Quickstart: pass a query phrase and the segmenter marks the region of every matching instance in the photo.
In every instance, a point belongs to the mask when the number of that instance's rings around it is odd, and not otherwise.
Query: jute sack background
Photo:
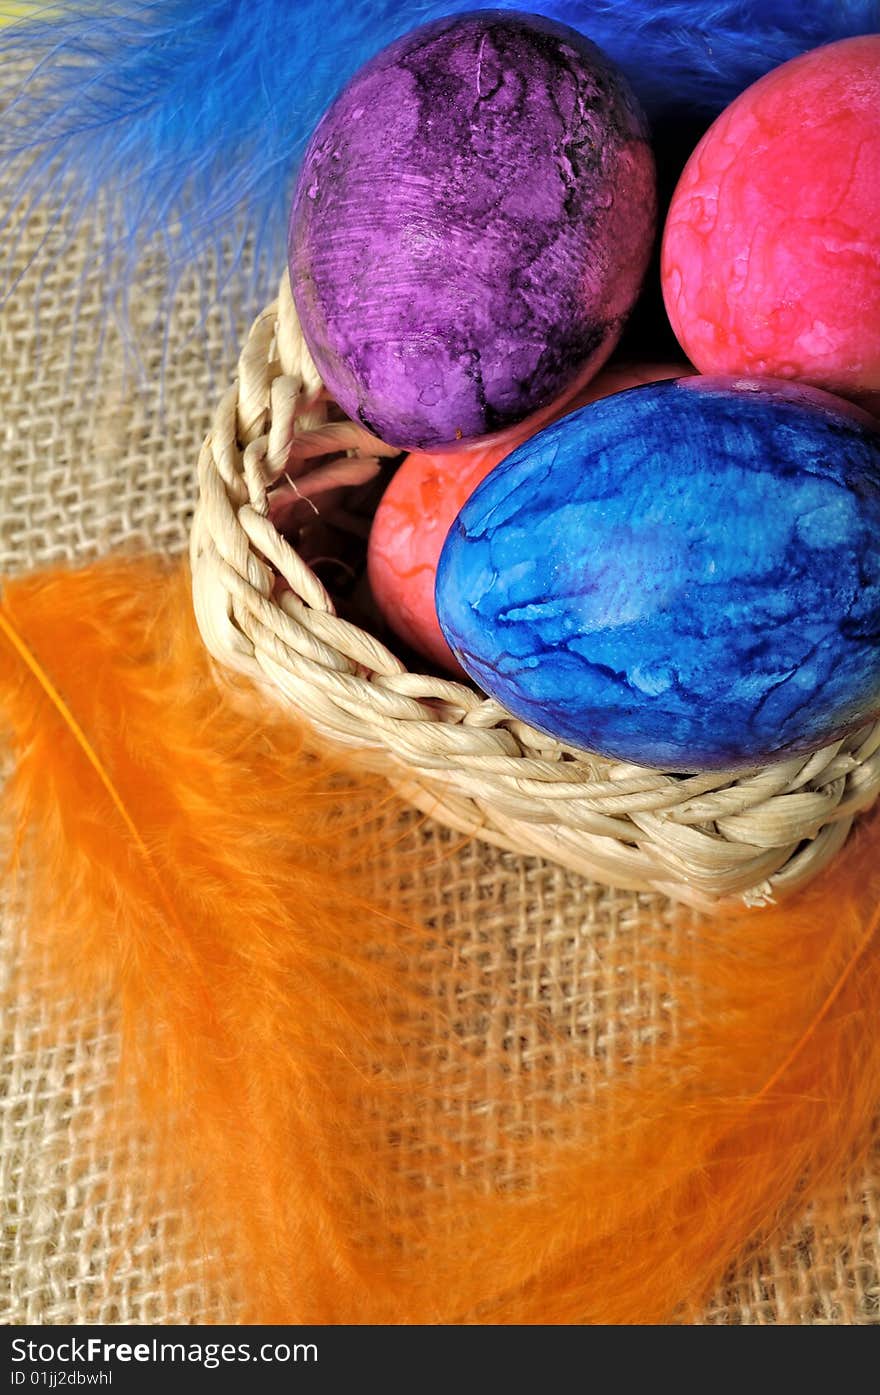
[[[45,264],[26,273],[0,318],[0,417],[4,452],[0,469],[0,564],[5,575],[60,562],[86,561],[116,546],[184,552],[195,498],[195,463],[218,391],[231,376],[236,340],[218,313],[203,326],[197,288],[181,288],[169,339],[174,348],[162,376],[162,332],[147,340],[145,383],[125,385],[119,373],[120,343],[102,315],[101,282],[88,278],[71,353],[73,310],[89,246],[84,240],[47,274]],[[59,1035],[39,997],[21,997],[3,1022],[3,1100],[0,1130],[2,1321],[41,1323],[176,1323],[236,1319],[235,1293],[210,1289],[182,1258],[180,1208],[149,1194],[150,1140],[122,1130],[112,1156],[101,1139],[119,1050],[111,1004],[82,1004],[69,1029]],[[666,902],[656,894],[612,892],[552,865],[458,838],[413,817],[406,836],[436,849],[436,884],[429,889],[441,934],[434,963],[413,966],[439,984],[462,1037],[476,1044],[489,1027],[511,1039],[521,1065],[555,1050],[536,1009],[611,1070],[668,1027],[668,1006],[638,992],[632,968],[638,947],[663,920]],[[880,1322],[880,1145],[848,1193],[828,1198],[821,1224],[812,1217],[730,1275],[701,1319],[712,1324],[871,1324]],[[3,904],[4,973],[14,974],[15,907]],[[407,877],[407,842],[389,840],[388,862],[377,875]],[[45,227],[36,217],[25,228],[15,258],[26,268]],[[520,1071],[511,1105],[530,1118],[529,1072]],[[136,302],[143,326],[152,323],[148,276]],[[486,1122],[486,1175],[499,1163]],[[34,298],[40,288],[39,332],[35,331]]]

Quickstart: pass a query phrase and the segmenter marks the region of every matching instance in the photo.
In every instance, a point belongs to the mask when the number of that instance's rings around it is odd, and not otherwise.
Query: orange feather
[[[158,562],[121,560],[9,583],[0,606],[0,707],[18,764],[6,790],[16,872],[28,897],[29,960],[49,967],[45,990],[84,999],[109,988],[118,1000],[124,1047],[120,1074],[161,1146],[162,1180],[196,1188],[189,1210],[193,1254],[222,1247],[236,1278],[242,1320],[274,1322],[671,1322],[689,1316],[734,1258],[778,1229],[868,1147],[880,1103],[880,824],[866,820],[829,873],[786,906],[697,918],[685,911],[639,927],[632,999],[665,1003],[667,1030],[606,1077],[577,1038],[555,1034],[544,1080],[532,1064],[530,1127],[522,1125],[522,1081],[505,1048],[501,1006],[486,1005],[485,1048],[476,1056],[443,992],[443,931],[431,922],[432,853],[401,822],[400,847],[389,848],[389,793],[380,781],[323,752],[274,712],[230,702],[215,687],[190,616],[185,573]]]

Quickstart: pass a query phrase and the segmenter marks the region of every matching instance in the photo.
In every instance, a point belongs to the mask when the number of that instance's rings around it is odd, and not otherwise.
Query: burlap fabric
[[[81,242],[46,276],[45,264],[26,274],[0,318],[0,419],[4,451],[0,471],[0,568],[12,574],[61,560],[84,561],[117,546],[184,552],[196,493],[194,467],[218,389],[230,375],[236,346],[222,315],[201,324],[197,290],[180,291],[170,340],[178,346],[161,376],[162,342],[158,333],[147,339],[146,382],[125,387],[118,373],[119,345],[111,330],[96,368],[100,278],[88,278],[71,352],[75,289],[88,249]],[[121,1132],[115,1159],[97,1147],[101,1115],[108,1106],[117,1052],[112,1006],[83,1004],[72,1029],[59,1036],[38,998],[20,997],[4,1025],[0,1179],[5,1217],[2,1229],[3,1322],[46,1323],[235,1321],[235,1294],[213,1290],[180,1261],[180,1212],[139,1184],[149,1165],[149,1140]],[[660,897],[612,892],[539,861],[460,841],[429,823],[411,833],[445,854],[436,884],[436,913],[444,928],[436,964],[429,966],[465,1033],[484,1030],[473,1003],[493,1000],[498,1027],[520,1043],[521,1058],[553,1048],[535,1036],[535,1003],[549,1004],[556,1024],[577,1033],[584,1047],[612,1063],[649,1037],[661,1004],[634,998],[627,972],[647,918],[663,916]],[[710,1324],[870,1324],[880,1322],[880,1146],[871,1163],[847,1195],[829,1198],[833,1225],[812,1218],[731,1274],[704,1312]],[[44,229],[41,218],[31,218],[15,257],[24,268]],[[8,973],[14,944],[15,908],[7,905],[3,913]],[[147,289],[139,294],[138,315],[147,326],[155,309]],[[392,851],[385,875],[407,875],[404,843],[397,869]],[[41,276],[39,330],[35,330],[34,299]],[[529,1109],[524,1070],[522,1107]]]

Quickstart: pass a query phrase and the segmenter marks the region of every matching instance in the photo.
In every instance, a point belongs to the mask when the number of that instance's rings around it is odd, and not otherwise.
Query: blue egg
[[[439,563],[436,596],[442,631],[468,675],[514,714],[568,744],[627,761],[675,771],[740,768],[820,747],[880,715],[880,429],[867,414],[821,391],[766,379],[690,378],[635,388],[588,406],[539,433],[499,465],[468,500],[448,535]]]

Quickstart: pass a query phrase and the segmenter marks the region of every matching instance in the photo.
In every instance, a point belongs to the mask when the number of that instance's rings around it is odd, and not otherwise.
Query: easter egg
[[[880,33],[841,41],[789,61],[750,87],[715,121],[690,158],[672,200],[663,238],[661,270],[665,303],[673,328],[684,350],[701,372],[768,375],[808,382],[854,398],[880,391]]]
[[[746,768],[827,744],[880,714],[880,430],[866,412],[818,390],[772,380],[696,377],[632,389],[596,403],[545,429],[510,455],[470,496],[446,540],[438,569],[437,604],[442,629],[459,662],[483,689],[516,715],[567,743],[638,764],[678,771]]]
[[[407,457],[392,478],[377,509],[370,532],[368,555],[368,575],[373,596],[386,622],[402,639],[437,665],[460,676],[461,670],[441,632],[434,600],[436,570],[445,537],[462,505],[485,476],[532,432],[527,425],[521,425],[491,445],[441,453],[414,452]],[[674,377],[686,371],[679,365],[657,364],[617,364],[608,367],[577,395],[574,407],[634,385]]]
[[[371,526],[368,550],[368,576],[373,597],[389,626],[414,649],[439,666],[458,675],[462,672],[439,628],[434,601],[436,569],[444,539],[461,506],[486,475],[516,446],[508,442],[447,455],[410,453],[394,475],[379,504]]]
[[[617,341],[647,266],[655,223],[655,176],[643,115],[623,76],[593,44],[570,28],[537,16],[489,10],[432,22],[389,46],[358,73],[326,113],[306,150],[293,201],[289,235],[290,280],[305,339],[326,386],[347,413],[385,441],[405,448],[433,448],[497,433],[546,408],[594,375]]]

